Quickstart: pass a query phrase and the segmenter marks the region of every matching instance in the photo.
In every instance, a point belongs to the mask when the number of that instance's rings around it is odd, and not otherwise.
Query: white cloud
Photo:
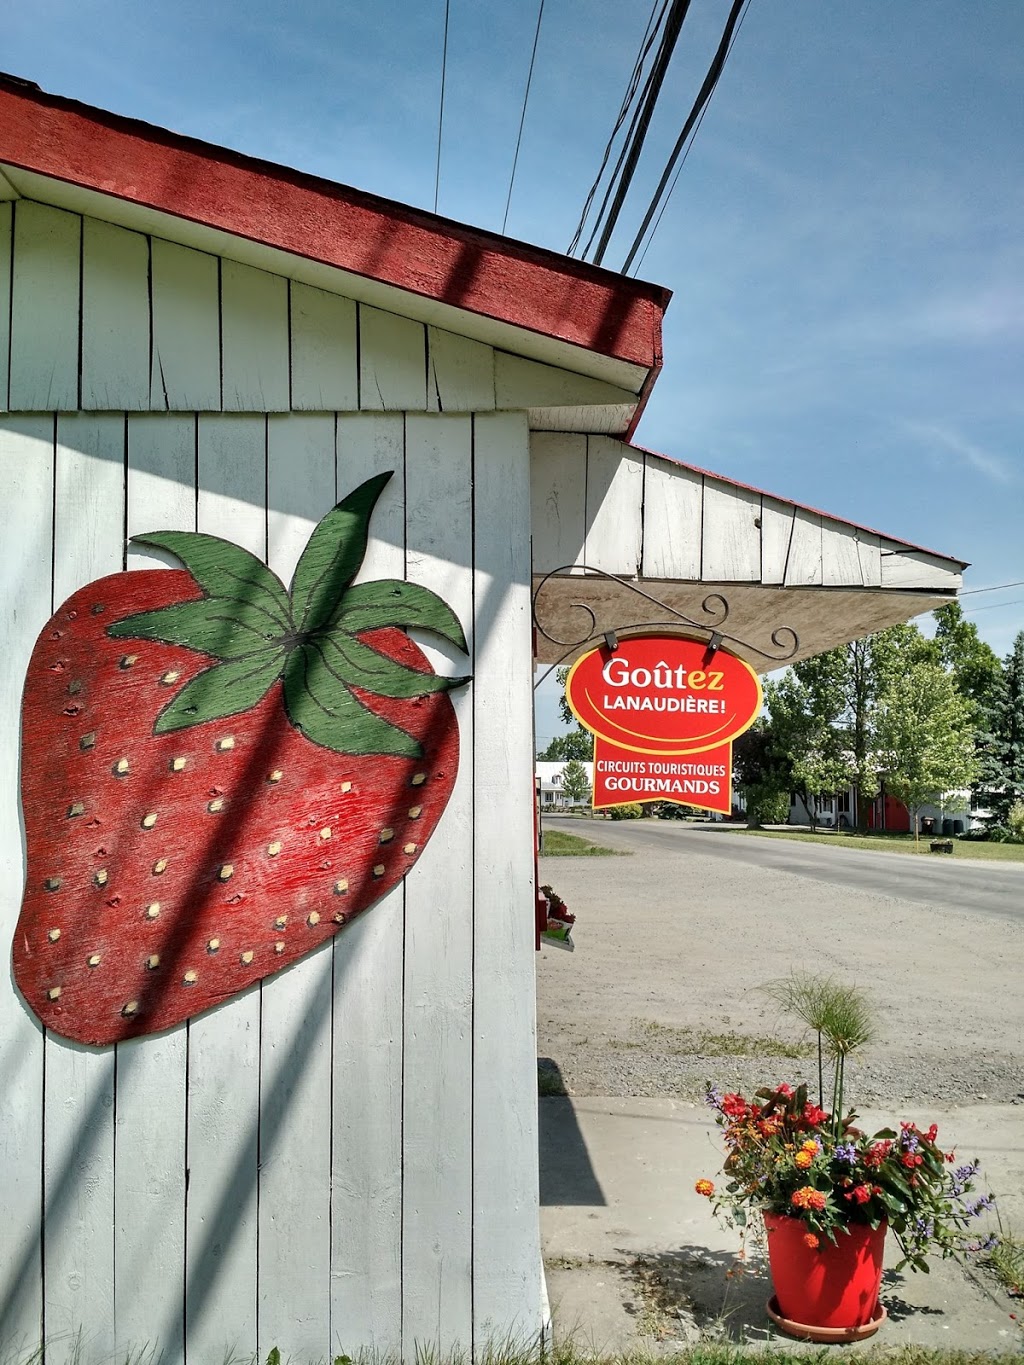
[[[985,449],[969,441],[951,428],[932,423],[908,422],[904,424],[908,433],[923,444],[933,447],[937,445],[962,459],[977,472],[991,481],[1005,486],[1018,482],[1018,471],[1009,457]]]

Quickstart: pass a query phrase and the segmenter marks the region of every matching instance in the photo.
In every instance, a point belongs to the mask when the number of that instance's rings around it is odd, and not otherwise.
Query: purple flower
[[[833,1151],[833,1159],[853,1166],[857,1162],[858,1156],[856,1146],[852,1143],[837,1144]]]
[[[918,1135],[914,1130],[907,1128],[903,1128],[900,1135],[900,1143],[904,1150],[912,1153],[917,1151],[919,1143]]]
[[[914,1228],[915,1234],[920,1237],[929,1239],[933,1236],[934,1230],[934,1224],[933,1220],[918,1216],[915,1220]]]
[[[980,1215],[984,1211],[993,1206],[994,1200],[991,1195],[981,1195],[976,1199],[964,1201],[964,1211],[968,1217],[975,1217]]]
[[[724,1097],[722,1092],[715,1086],[711,1082],[706,1082],[705,1103],[710,1107],[721,1110],[722,1101]]]

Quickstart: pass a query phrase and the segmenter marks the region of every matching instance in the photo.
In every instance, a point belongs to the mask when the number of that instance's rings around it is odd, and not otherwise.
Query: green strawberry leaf
[[[355,633],[382,627],[416,627],[430,631],[448,640],[463,652],[468,652],[466,639],[458,618],[449,606],[431,590],[416,584],[392,579],[359,584],[349,588],[332,619],[331,625],[342,625],[347,632]]]
[[[291,629],[291,616],[288,594],[280,580],[264,563],[242,547],[221,538],[203,533],[176,531],[156,531],[133,537],[131,542],[163,549],[179,559],[208,597],[224,597],[253,603],[262,602],[265,610],[274,615],[283,631]]]
[[[325,665],[340,683],[378,695],[396,699],[412,698],[450,689],[468,683],[469,677],[446,677],[406,666],[379,652],[338,626],[331,631],[318,634],[310,643],[319,650]]]
[[[154,726],[154,734],[163,734],[248,711],[260,701],[280,674],[285,658],[285,650],[279,646],[249,656],[214,665],[192,678],[160,713]]]
[[[108,627],[107,636],[120,639],[148,639],[186,647],[224,660],[248,657],[266,649],[282,635],[279,619],[267,610],[263,602],[215,597],[185,602],[124,618]]]
[[[356,574],[365,556],[370,516],[383,489],[392,476],[393,470],[370,478],[350,493],[325,516],[314,530],[298,562],[293,579],[291,596],[294,619],[300,632],[310,634],[322,629],[331,617],[342,595]]]
[[[318,646],[311,642],[292,650],[284,670],[284,699],[290,722],[311,741],[333,751],[350,755],[390,755],[416,758],[423,755],[419,743],[405,732],[372,712],[354,697],[329,668]]]

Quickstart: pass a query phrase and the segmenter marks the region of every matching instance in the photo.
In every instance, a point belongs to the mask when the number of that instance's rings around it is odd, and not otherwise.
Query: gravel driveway
[[[537,955],[538,1039],[543,1091],[562,1085],[572,1095],[696,1097],[708,1077],[724,1088],[752,1089],[769,1081],[807,1079],[817,1089],[816,1066],[797,1025],[781,1017],[761,986],[798,969],[862,986],[877,1012],[877,1038],[848,1064],[848,1094],[860,1104],[1024,1102],[1024,919],[989,907],[963,910],[928,902],[927,892],[906,886],[907,870],[901,867],[901,896],[878,891],[877,858],[894,860],[895,854],[856,853],[873,870],[872,889],[840,884],[825,865],[799,875],[772,865],[773,852],[758,858],[750,848],[777,849],[779,844],[671,821],[672,836],[644,837],[642,824],[552,820],[549,827],[559,827],[634,856],[541,859],[541,875],[578,915],[573,954],[548,946]],[[1023,864],[1006,880],[1008,905],[1024,907]]]

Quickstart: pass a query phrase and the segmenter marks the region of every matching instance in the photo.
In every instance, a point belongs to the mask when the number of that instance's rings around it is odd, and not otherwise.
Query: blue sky
[[[850,6],[811,0],[751,0],[726,70],[639,273],[674,290],[665,330],[666,364],[636,437],[650,447],[970,561],[967,590],[1024,580],[1024,5],[1018,0],[861,0]],[[39,0],[6,16],[3,66],[47,89],[427,208],[434,206],[444,0],[293,0],[179,0],[174,6],[114,0]],[[546,0],[507,232],[558,251],[567,247],[610,130],[647,17],[648,5],[611,0]],[[451,0],[438,208],[446,216],[500,231],[537,14],[537,0]],[[605,263],[620,266],[724,24],[728,0],[693,0],[631,195]],[[1024,586],[963,599],[983,636],[1002,656],[1024,624]],[[541,735],[554,729],[547,706],[537,720]]]

